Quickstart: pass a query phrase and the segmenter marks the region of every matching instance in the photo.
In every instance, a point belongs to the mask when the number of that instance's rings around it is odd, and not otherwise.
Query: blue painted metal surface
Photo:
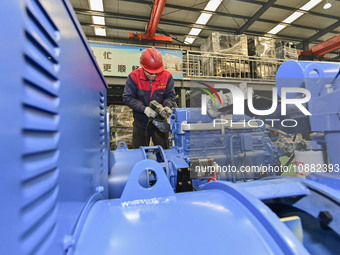
[[[251,194],[261,200],[272,199],[285,197],[298,196],[305,196],[311,194],[307,187],[301,183],[301,179],[292,178],[286,177],[278,177],[273,179],[265,178],[261,180],[257,180],[256,182],[238,183],[238,186],[243,188],[247,190]]]
[[[296,240],[292,233],[283,224],[272,211],[261,202],[253,197],[250,193],[244,191],[235,186],[235,184],[224,182],[212,182],[205,185],[201,190],[221,190],[225,192],[229,195],[235,198],[245,206],[257,219],[265,227],[267,231],[276,241],[285,254],[309,254],[301,244],[301,243],[294,241]]]
[[[302,61],[285,61],[280,67],[276,76],[276,85],[278,88],[287,87],[296,87],[305,88],[309,90],[311,94],[311,100],[307,103],[308,109],[312,115],[309,118],[312,131],[324,131],[326,140],[328,153],[331,164],[340,164],[340,160],[338,152],[340,151],[340,106],[339,102],[340,92],[340,76],[339,78],[340,67],[340,63],[323,62],[325,63]],[[295,98],[299,94],[290,94],[291,98]]]
[[[172,149],[164,150],[160,146],[140,147],[139,149],[135,149],[129,150],[126,145],[120,146],[123,144],[122,142],[118,145],[117,150],[111,152],[111,159],[109,179],[109,198],[119,198],[122,193],[126,183],[130,175],[131,171],[135,164],[145,159],[152,159],[156,161],[163,167],[165,171],[169,181],[172,186],[174,191],[176,186],[177,178],[177,170],[180,168],[187,168],[188,166],[185,160],[179,157],[176,151]],[[151,179],[144,179],[144,185],[148,185],[150,180]]]
[[[118,146],[116,151],[111,151],[111,160],[109,180],[109,198],[118,198],[120,197],[134,165],[138,162],[145,159],[142,150],[138,149],[134,150],[129,150],[126,148]]]
[[[0,231],[0,254],[62,254],[71,242],[63,243],[64,237],[73,235],[73,230],[85,204],[96,192],[96,187],[100,186],[104,188],[100,198],[107,197],[108,161],[108,146],[106,132],[106,84],[87,45],[85,37],[68,1],[39,0],[12,0],[2,2],[0,10],[1,34],[6,35],[0,42],[1,59],[0,70],[2,82],[0,89],[0,114],[1,118],[0,131],[1,150],[0,157],[1,166],[0,177],[0,204],[6,207],[0,213],[1,226]]]
[[[315,173],[310,177],[314,180],[340,190],[339,168],[340,162],[339,152],[340,150],[340,106],[339,102],[340,92],[340,64],[328,62],[322,63],[318,62],[286,61],[280,67],[277,73],[276,80],[277,87],[299,87],[308,89],[311,93],[311,100],[307,103],[308,109],[312,114],[309,118],[312,131],[323,131],[326,143],[326,147],[330,165],[328,168],[339,169],[326,174]],[[292,98],[298,95],[291,95]]]
[[[300,217],[302,223],[303,237],[303,244],[311,254],[337,254],[340,240],[340,211],[339,207],[340,203],[340,192],[313,181],[296,178],[287,178],[274,177],[252,182],[236,184],[241,189],[264,201],[279,217],[296,216]],[[323,225],[322,220],[321,213],[325,213],[330,216],[328,223]]]
[[[241,199],[230,192],[226,192],[222,189],[218,190],[209,190],[198,192],[175,194],[168,182],[167,177],[162,167],[154,161],[144,160],[135,165],[122,196],[120,200],[110,200],[97,202],[91,211],[82,233],[76,245],[75,254],[175,254],[179,252],[194,254],[254,254],[308,254],[301,244],[268,208],[255,198]],[[148,189],[138,186],[138,175],[145,169],[155,171],[158,178],[156,183],[153,187]],[[235,190],[235,186],[229,185],[230,190]],[[94,240],[93,236],[101,236]]]

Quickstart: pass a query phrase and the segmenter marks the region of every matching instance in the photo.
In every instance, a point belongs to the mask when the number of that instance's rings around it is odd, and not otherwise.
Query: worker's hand
[[[165,108],[164,106],[164,109],[166,113],[168,116],[169,118],[170,116],[173,112],[172,108],[171,110],[167,105]]]
[[[145,115],[150,118],[151,116],[151,118],[155,118],[157,116],[157,112],[156,112],[149,107],[146,107],[144,111]]]
[[[170,108],[166,106],[166,107],[163,108],[163,106],[161,112],[159,113],[161,117],[162,116],[164,119],[168,119],[173,112]]]

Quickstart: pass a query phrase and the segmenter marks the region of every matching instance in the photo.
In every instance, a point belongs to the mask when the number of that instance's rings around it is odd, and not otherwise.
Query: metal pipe
[[[160,19],[164,8],[166,3],[166,0],[155,0],[149,22],[146,37],[149,39],[153,39],[153,38],[155,35]]]
[[[316,57],[320,57],[328,53],[340,48],[340,35],[337,35],[329,39],[314,46],[309,50],[306,50],[299,52],[299,55],[308,55],[306,56],[312,55]]]

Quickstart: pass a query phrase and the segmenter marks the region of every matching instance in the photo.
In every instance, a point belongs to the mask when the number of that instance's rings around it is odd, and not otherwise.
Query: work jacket
[[[175,98],[174,81],[172,76],[169,72],[165,70],[156,76],[155,80],[151,82],[146,77],[142,68],[139,68],[130,73],[127,80],[122,97],[123,97],[123,102],[131,108],[133,109],[134,125],[140,126],[141,128],[145,127],[148,121],[147,117],[144,113],[145,108],[150,105],[151,100],[155,100],[160,103],[164,106],[172,107],[174,106]]]

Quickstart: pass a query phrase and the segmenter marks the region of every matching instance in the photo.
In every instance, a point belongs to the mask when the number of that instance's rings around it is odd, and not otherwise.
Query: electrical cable
[[[287,162],[286,161],[285,167],[290,165],[290,164],[293,160],[295,158],[295,154],[293,153],[292,155]]]
[[[176,39],[178,38],[172,35],[170,34],[172,33],[167,32],[164,30],[158,27],[157,30],[158,31],[162,33],[164,35],[172,37],[172,40],[173,38],[176,42],[177,41],[181,43],[183,43],[185,42],[178,39]]]
[[[207,181],[208,182],[212,181],[210,180],[217,181],[217,179],[212,177],[209,177]]]
[[[146,126],[145,133],[145,140],[146,146],[149,146],[149,140],[151,139],[148,139],[148,131],[150,124],[152,121],[153,120],[149,118],[148,122]]]

